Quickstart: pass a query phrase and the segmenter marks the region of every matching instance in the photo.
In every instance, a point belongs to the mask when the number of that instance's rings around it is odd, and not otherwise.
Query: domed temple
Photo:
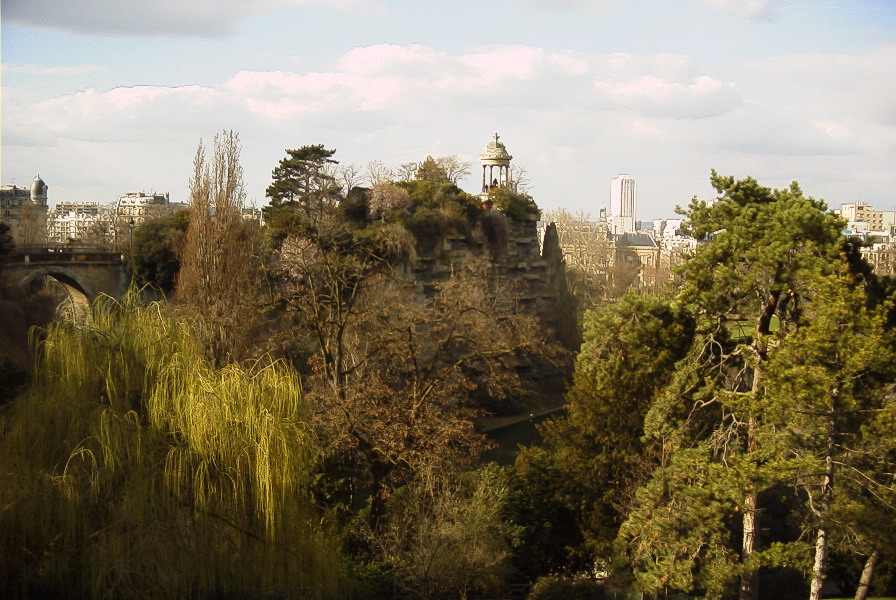
[[[508,186],[511,182],[510,162],[513,158],[507,150],[498,133],[494,133],[494,139],[489,142],[481,154],[480,159],[482,167],[482,195],[486,196],[491,188],[499,186]],[[494,172],[497,166],[497,174]]]

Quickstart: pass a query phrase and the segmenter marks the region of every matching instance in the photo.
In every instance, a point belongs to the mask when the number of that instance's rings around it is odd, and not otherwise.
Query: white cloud
[[[703,0],[710,6],[730,12],[738,16],[756,20],[768,19],[772,17],[774,13],[773,4],[772,0]]]
[[[528,0],[528,3],[537,8],[549,11],[591,10],[596,10],[606,8],[608,4],[613,4],[608,0]]]
[[[745,76],[755,79],[757,91],[765,88],[802,105],[805,112],[817,120],[856,120],[896,126],[896,80],[892,75],[896,59],[896,46],[889,45],[859,53],[805,53],[776,56],[749,64]]]
[[[358,47],[351,50],[342,57],[338,64],[339,69],[346,72],[370,74],[388,72],[396,68],[408,69],[415,66],[430,67],[445,59],[443,54],[427,46],[414,44],[410,45],[379,44],[370,46]]]
[[[52,163],[58,173],[78,163],[76,180],[84,169],[119,169],[115,177],[143,182],[166,177],[181,187],[188,178],[189,155],[198,139],[226,126],[239,130],[246,141],[247,178],[259,201],[281,149],[292,144],[321,142],[338,147],[340,160],[402,162],[429,152],[475,154],[491,130],[501,131],[519,162],[528,167],[538,185],[539,201],[581,203],[573,208],[594,209],[595,198],[581,198],[581,175],[573,169],[559,177],[560,165],[581,165],[591,177],[603,177],[603,170],[669,174],[654,181],[703,182],[710,167],[776,180],[791,178],[831,181],[833,171],[853,169],[884,189],[896,146],[896,129],[884,117],[896,115],[892,80],[886,67],[892,48],[854,54],[786,56],[725,70],[725,80],[680,54],[588,54],[528,46],[489,46],[454,52],[422,45],[382,44],[351,49],[329,68],[317,70],[239,70],[210,85],[118,87],[106,90],[89,89],[45,99],[22,93],[26,86],[4,97],[4,172]],[[686,201],[695,190],[674,193],[644,177],[645,199],[653,192],[669,206]],[[104,185],[98,172],[96,189]]]
[[[650,139],[658,139],[662,137],[663,132],[655,122],[639,119],[633,119],[630,124],[630,130],[635,136]]]
[[[723,82],[707,76],[701,76],[686,82],[672,81],[653,76],[645,76],[626,81],[598,80],[594,82],[594,91],[600,101],[611,107],[630,110],[647,116],[682,118],[701,118],[717,116],[728,112],[741,103],[740,96],[732,84]]]
[[[279,71],[241,71],[233,76],[223,87],[234,96],[235,100],[244,102],[252,113],[277,119],[293,117],[308,113],[380,110],[394,105],[401,93],[403,84],[401,79],[387,75],[376,75],[370,76],[354,73],[310,73],[302,74]]]
[[[101,142],[116,140],[132,140],[161,135],[166,131],[176,131],[201,121],[211,107],[222,109],[224,99],[220,91],[207,87],[193,86],[166,87],[162,86],[116,87],[106,91],[90,89],[33,103],[11,104],[4,120],[4,144],[28,146],[42,144],[52,145],[62,138]]]
[[[56,0],[2,0],[2,14],[5,22],[85,33],[137,34],[142,35],[219,35],[233,32],[241,20],[286,5],[330,6],[339,9],[355,8],[359,6],[380,4],[375,0],[161,0],[123,2],[119,0],[83,0],[60,2]]]
[[[748,102],[739,110],[722,118],[707,136],[711,147],[739,153],[766,156],[844,156],[862,153],[865,141],[854,136],[845,124],[829,121],[810,121],[794,107],[766,106]]]

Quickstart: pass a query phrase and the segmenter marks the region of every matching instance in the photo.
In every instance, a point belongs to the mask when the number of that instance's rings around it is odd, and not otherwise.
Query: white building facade
[[[69,202],[61,202],[49,211],[47,219],[47,239],[50,244],[62,245],[77,243],[87,243],[103,245],[114,241],[113,214],[110,206],[92,202],[73,203]]]
[[[132,218],[134,225],[139,225],[149,219],[164,216],[182,206],[177,203],[171,203],[169,194],[136,192],[129,192],[119,197],[115,205],[115,219],[128,223]]]
[[[683,235],[680,231],[684,223],[684,219],[661,219],[653,221],[653,230],[654,238],[659,246],[664,250],[675,251],[692,251],[696,250],[697,244],[697,240],[691,237]]]
[[[843,203],[840,208],[832,211],[847,221],[847,234],[869,234],[876,237],[896,235],[896,210],[880,210],[867,203],[858,202],[856,203]]]

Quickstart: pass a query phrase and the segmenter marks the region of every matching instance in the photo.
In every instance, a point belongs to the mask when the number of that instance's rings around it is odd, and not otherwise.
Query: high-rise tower
[[[634,233],[636,216],[636,189],[634,177],[627,174],[620,174],[612,179],[611,184],[610,212],[608,222],[610,232],[615,234]]]

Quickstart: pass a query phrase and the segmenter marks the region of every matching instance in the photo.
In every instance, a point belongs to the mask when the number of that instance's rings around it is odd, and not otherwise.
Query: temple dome
[[[513,159],[496,133],[494,139],[489,142],[479,157],[483,161],[508,162]]]

